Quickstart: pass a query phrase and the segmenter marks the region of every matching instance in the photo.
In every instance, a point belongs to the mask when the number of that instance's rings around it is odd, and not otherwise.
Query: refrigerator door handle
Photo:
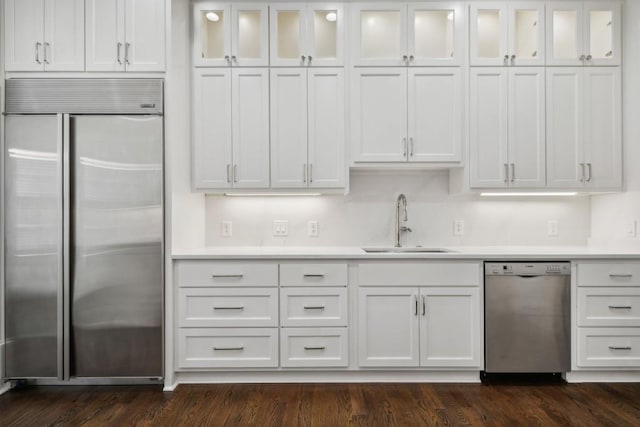
[[[71,119],[69,114],[59,114],[58,116],[61,121],[61,131],[62,175],[62,188],[60,189],[62,196],[63,229],[62,244],[63,261],[62,276],[62,289],[59,295],[62,295],[62,303],[60,307],[60,318],[63,326],[59,336],[61,353],[63,356],[60,360],[62,370],[59,373],[65,381],[70,379],[70,310],[64,308],[70,308],[71,295],[70,282],[71,284],[70,235],[71,224],[70,199],[70,169]]]

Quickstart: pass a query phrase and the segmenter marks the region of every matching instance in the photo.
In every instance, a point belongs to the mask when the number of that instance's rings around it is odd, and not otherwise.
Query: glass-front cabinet
[[[465,13],[463,4],[452,2],[425,2],[421,3],[380,3],[358,4],[354,6],[352,21],[352,58],[355,66],[380,66],[433,65],[452,66],[461,65],[466,51],[464,42],[465,30]]]
[[[547,35],[548,65],[566,65],[570,66],[591,65],[620,65],[621,49],[621,21],[620,2],[554,2],[547,5],[547,13],[548,31]]]
[[[541,2],[481,2],[471,4],[470,31],[470,64],[478,66],[530,66],[545,65],[545,4]]]
[[[270,27],[271,35],[270,39],[271,47],[270,53],[272,66],[340,66],[344,65],[343,47],[344,43],[344,19],[343,4],[322,4],[318,3],[300,4],[291,2],[270,4]]]
[[[203,2],[194,2],[194,66],[268,66],[268,4],[234,3],[225,3]]]

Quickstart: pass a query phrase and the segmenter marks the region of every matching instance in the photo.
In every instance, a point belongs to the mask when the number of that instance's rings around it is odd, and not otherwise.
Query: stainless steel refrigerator
[[[6,83],[6,103],[4,160],[5,234],[5,379],[28,379],[40,383],[126,383],[159,382],[163,374],[163,81],[159,79],[8,79]]]

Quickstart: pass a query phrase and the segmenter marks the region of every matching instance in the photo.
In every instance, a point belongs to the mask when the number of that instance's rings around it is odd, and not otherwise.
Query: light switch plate
[[[317,220],[309,220],[308,223],[308,236],[311,237],[318,237],[319,233],[319,224]]]
[[[636,220],[631,220],[627,222],[626,227],[626,233],[627,237],[632,237],[632,238],[637,236],[637,224]]]
[[[288,220],[274,220],[273,223],[273,235],[279,237],[288,236]]]
[[[465,235],[464,234],[464,227],[465,225],[464,220],[455,220],[454,223],[454,235],[459,236]]]
[[[547,233],[549,237],[557,237],[558,235],[558,221],[556,220],[549,220],[547,224],[547,228],[548,232]]]
[[[232,221],[222,221],[221,226],[221,233],[222,237],[231,237],[232,235]]]

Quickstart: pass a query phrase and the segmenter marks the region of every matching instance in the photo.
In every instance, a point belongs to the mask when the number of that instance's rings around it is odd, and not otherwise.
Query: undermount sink
[[[361,248],[367,253],[450,253],[454,251],[442,248],[435,248],[413,247],[380,247],[378,248]]]

